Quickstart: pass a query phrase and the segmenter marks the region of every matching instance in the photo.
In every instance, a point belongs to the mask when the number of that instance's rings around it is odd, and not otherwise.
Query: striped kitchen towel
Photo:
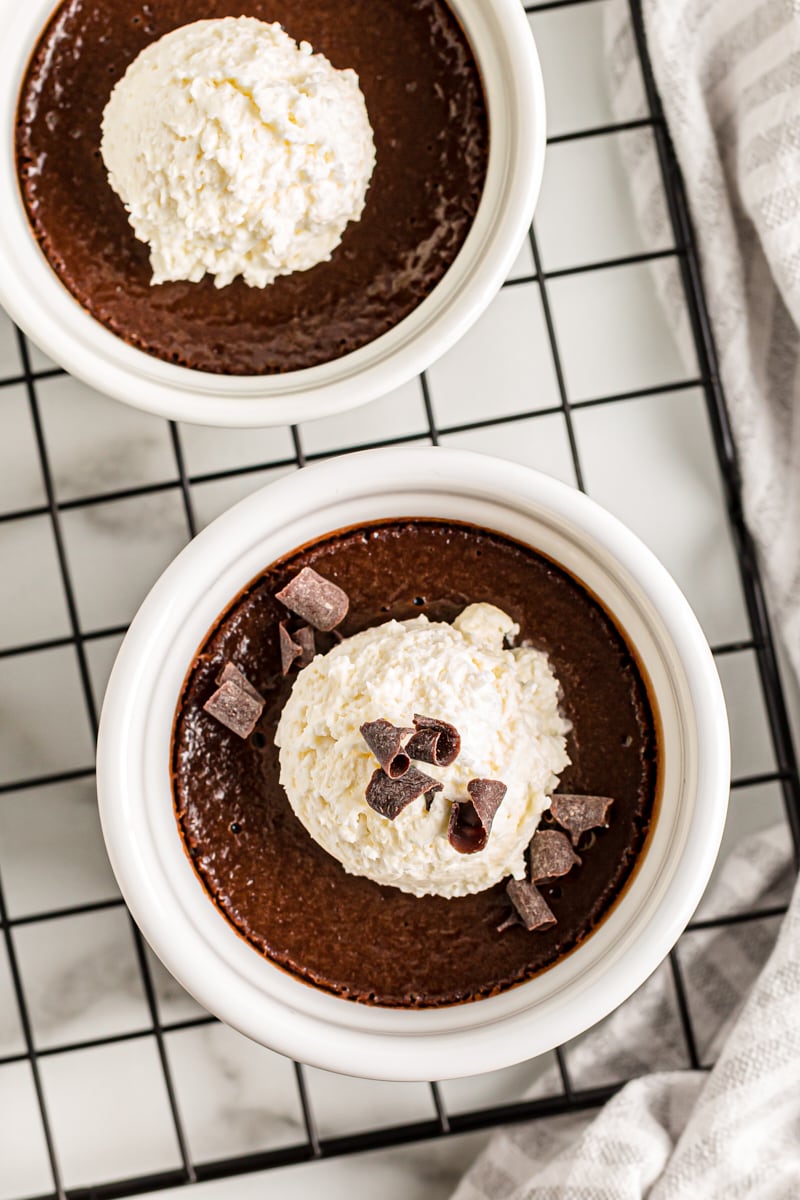
[[[680,956],[700,1062],[717,1061],[713,1071],[663,1070],[634,1079],[597,1113],[575,1113],[500,1130],[462,1181],[452,1200],[737,1200],[797,1200],[800,1195],[800,885],[775,943],[773,921],[749,921],[695,933],[683,941]],[[590,1088],[646,1071],[653,1064],[686,1063],[687,1051],[667,969],[661,970],[605,1022],[569,1050],[567,1061],[573,1081]],[[726,862],[697,917],[763,910],[786,901],[794,876],[785,825],[748,837]],[[559,1075],[551,1070],[530,1090],[533,1097],[559,1092]]]
[[[800,677],[800,0],[642,0],[649,51],[655,78],[686,187],[701,256],[704,283],[741,469],[746,517],[759,548],[770,593],[771,606],[796,672]],[[613,101],[620,121],[644,115],[641,73],[630,22],[628,0],[608,0],[606,17],[607,58]],[[662,186],[649,129],[621,140],[638,217],[651,245],[669,245],[672,239]],[[690,343],[677,268],[658,275],[677,333]]]

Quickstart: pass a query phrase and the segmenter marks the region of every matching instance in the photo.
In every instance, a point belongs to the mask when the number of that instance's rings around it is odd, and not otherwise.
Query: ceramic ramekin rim
[[[5,265],[0,277],[0,301],[23,330],[63,368],[101,392],[139,408],[172,419],[220,426],[245,427],[294,423],[351,409],[403,385],[449,349],[479,317],[502,285],[528,229],[542,180],[546,136],[545,103],[541,70],[530,26],[517,0],[449,0],[466,28],[483,76],[492,127],[487,182],[477,216],[458,257],[437,287],[406,319],[376,341],[340,359],[301,371],[262,377],[217,376],[166,363],[124,343],[81,308],[53,273],[29,227],[19,190],[14,151],[14,123],[20,82],[38,35],[55,6],[51,0],[20,5],[14,0],[0,0],[6,71],[0,79],[0,217],[0,255]]]
[[[266,486],[218,518],[167,569],[141,607],[116,662],[104,705],[98,755],[98,787],[104,835],[121,890],[149,942],[180,982],[208,1008],[243,1033],[297,1059],[332,1070],[377,1078],[417,1080],[481,1073],[531,1057],[578,1034],[616,1007],[656,969],[690,919],[712,870],[724,826],[731,770],[724,700],[713,659],[693,612],[667,571],[633,533],[584,495],[528,468],[471,452],[427,447],[368,451],[328,461]],[[177,837],[167,778],[149,795],[142,761],[159,758],[147,720],[160,686],[157,674],[146,680],[148,664],[161,663],[192,605],[221,604],[212,591],[247,546],[256,553],[265,527],[286,529],[298,513],[319,507],[320,534],[341,526],[325,524],[326,501],[330,512],[396,487],[455,503],[459,495],[510,513],[541,509],[571,529],[589,552],[616,572],[625,587],[640,588],[676,654],[675,677],[655,693],[657,703],[680,704],[696,748],[677,767],[682,810],[667,823],[651,878],[639,888],[640,871],[610,915],[584,944],[550,971],[498,997],[431,1013],[379,1010],[319,993],[269,964],[273,973],[265,986],[261,958],[231,931],[188,868],[195,887],[178,894],[173,846],[171,867],[160,860],[164,842]],[[152,808],[163,807],[160,843]],[[178,694],[161,695],[168,713]],[[193,642],[197,648],[214,615]],[[679,698],[665,695],[674,684]]]

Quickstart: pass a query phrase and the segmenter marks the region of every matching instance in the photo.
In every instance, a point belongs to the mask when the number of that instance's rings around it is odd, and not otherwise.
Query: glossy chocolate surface
[[[632,872],[652,815],[657,782],[657,736],[646,687],[626,643],[600,605],[569,576],[537,553],[505,538],[464,525],[416,520],[394,522],[343,532],[268,568],[233,604],[209,636],[190,673],[176,719],[173,750],[175,807],[187,849],[209,894],[231,923],[257,950],[310,983],[351,999],[391,1006],[422,1007],[457,1003],[500,992],[550,965],[580,942],[604,916]],[[614,796],[610,826],[582,836],[578,849],[583,864],[542,891],[559,924],[530,934],[517,926],[499,934],[496,927],[511,911],[503,884],[465,898],[415,897],[349,874],[312,840],[294,815],[281,788],[274,731],[294,676],[281,677],[277,624],[286,614],[273,596],[303,566],[311,565],[346,590],[352,605],[340,633],[348,635],[391,618],[404,619],[425,613],[432,619],[452,619],[466,604],[485,600],[504,608],[521,626],[520,638],[546,651],[563,688],[562,712],[573,724],[567,746],[573,764],[562,774],[559,791]],[[254,737],[244,743],[201,710],[226,660],[234,660],[268,701]],[[334,644],[331,634],[318,636],[321,651]]]
[[[33,57],[22,88],[17,124],[17,156],[23,196],[35,236],[63,283],[96,319],[129,343],[160,358],[207,372],[252,375],[286,372],[333,360],[374,340],[409,314],[432,290],[454,260],[471,226],[484,184],[488,153],[487,117],[479,74],[466,38],[443,0],[219,0],[69,0],[56,10]],[[112,88],[144,46],[176,27],[198,19],[245,15],[280,22],[295,40],[307,40],[337,67],[357,70],[375,135],[377,162],[361,221],[349,225],[330,262],[280,278],[265,289],[250,288],[240,279],[219,291],[208,276],[200,284],[172,283],[152,287],[147,246],[136,240],[121,202],[109,187],[99,149],[101,117]]]

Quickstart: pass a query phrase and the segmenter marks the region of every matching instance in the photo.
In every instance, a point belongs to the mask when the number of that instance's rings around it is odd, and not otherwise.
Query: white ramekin
[[[186,548],[160,578],[142,606],[122,646],[105,699],[97,758],[102,823],[110,858],[124,897],[154,950],[177,979],[210,1011],[258,1042],[316,1066],[374,1078],[420,1080],[480,1073],[536,1056],[580,1033],[621,1003],[653,972],[681,933],[702,894],[716,857],[727,808],[730,763],[726,711],[714,662],[696,619],[679,589],[652,553],[618,521],[583,495],[546,476],[509,462],[461,451],[418,448],[370,451],[325,462],[267,486],[222,515]],[[509,535],[547,554],[589,587],[616,619],[638,654],[654,696],[662,736],[662,784],[657,813],[640,865],[612,911],[587,941],[547,972],[497,997],[436,1011],[399,1011],[361,1005],[316,990],[264,959],[238,936],[210,900],[188,861],[175,820],[170,784],[170,742],[174,713],[188,667],[218,615],[247,583],[278,557],[330,532],[383,517],[454,518]]]
[[[465,333],[497,292],[509,270],[531,220],[541,181],[545,144],[545,107],[541,72],[530,28],[519,0],[448,0],[469,38],[482,76],[490,122],[490,150],[485,188],[473,226],[455,262],[431,294],[395,328],[368,345],[333,362],[276,376],[240,377],[214,375],[168,364],[132,347],[99,324],[74,299],[54,274],[31,232],[20,195],[14,157],[15,112],[21,81],[32,51],[54,5],[53,0],[0,0],[3,70],[0,74],[0,263],[0,302],[20,326],[60,365],[95,388],[128,404],[174,419],[220,426],[259,426],[290,423],[328,415],[362,404],[403,384],[441,355]]]

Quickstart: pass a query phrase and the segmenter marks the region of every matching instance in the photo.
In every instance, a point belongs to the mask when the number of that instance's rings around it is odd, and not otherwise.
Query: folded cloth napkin
[[[800,115],[800,3],[796,0],[642,0],[651,62],[685,183],[701,252],[704,280],[741,467],[746,515],[762,556],[774,613],[795,668],[800,675]],[[796,1200],[800,1197],[800,884],[773,948],[771,923],[749,921],[685,938],[680,951],[701,1062],[717,1061],[713,1071],[661,1070],[630,1081],[598,1114],[574,1113],[500,1131],[462,1182],[452,1200]],[[569,1068],[582,1087],[598,1085],[687,1060],[667,969],[662,969],[626,1005],[569,1051]],[[742,912],[770,905],[789,893],[793,876],[787,833],[785,827],[749,838],[727,862],[699,915]],[[609,69],[619,118],[642,116],[641,78],[626,0],[608,0],[606,29]],[[648,130],[627,139],[625,154],[639,220],[654,244],[669,244],[669,220]],[[679,335],[690,345],[678,271],[659,277]],[[530,1095],[558,1092],[558,1077],[551,1073],[538,1080]]]
[[[690,1200],[798,1200],[800,1190],[800,884],[774,943],[774,920],[749,921],[693,934],[682,943],[681,962],[701,1061],[717,1060],[712,1072],[677,1070],[647,1074],[625,1085],[598,1113],[575,1113],[500,1130],[459,1186],[452,1200]],[[569,1070],[581,1086],[592,1087],[644,1071],[651,1064],[687,1061],[668,971],[663,969],[610,1018],[569,1051]],[[787,899],[794,876],[786,826],[748,837],[728,860],[697,916],[760,910]],[[559,1077],[553,1070],[538,1080],[530,1095],[541,1096],[559,1092]]]

